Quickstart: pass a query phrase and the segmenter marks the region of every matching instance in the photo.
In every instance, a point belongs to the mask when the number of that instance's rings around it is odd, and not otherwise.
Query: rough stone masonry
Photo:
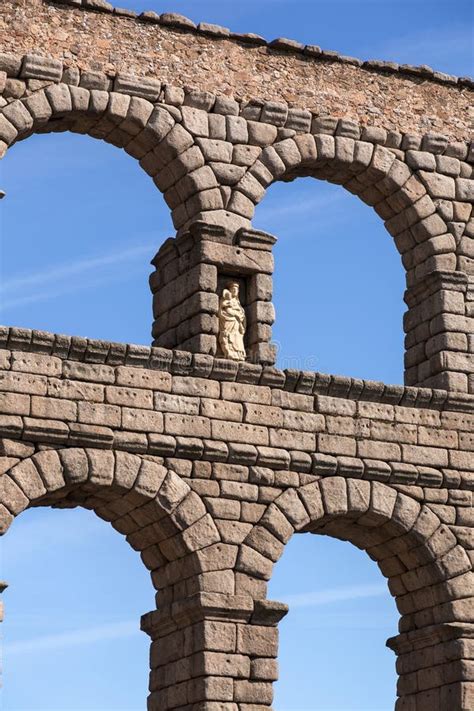
[[[85,506],[113,525],[139,553],[155,587],[157,608],[142,616],[142,629],[151,636],[149,711],[270,711],[277,676],[278,624],[288,607],[267,599],[267,583],[286,543],[295,532],[318,533],[344,539],[367,551],[385,577],[400,614],[399,632],[386,642],[397,656],[397,711],[471,711],[474,706],[473,534],[474,426],[473,304],[474,296],[473,146],[468,134],[474,82],[430,69],[348,57],[281,37],[272,42],[173,14],[146,12],[139,16],[100,0],[3,0],[0,12],[0,154],[35,132],[76,131],[125,149],[151,177],[171,210],[177,235],[158,246],[150,282],[153,298],[153,345],[149,348],[8,327],[0,328],[0,528],[5,533],[16,515],[30,506]],[[276,369],[272,334],[273,236],[252,229],[253,212],[272,182],[310,176],[339,184],[374,208],[394,240],[407,273],[405,386],[310,372]],[[228,278],[238,282],[247,319],[246,363],[218,358],[219,293]]]

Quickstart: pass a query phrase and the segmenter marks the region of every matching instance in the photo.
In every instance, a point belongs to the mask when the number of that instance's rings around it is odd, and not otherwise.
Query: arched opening
[[[330,536],[353,544],[365,552],[376,562],[387,582],[400,616],[397,635],[386,642],[398,656],[397,710],[431,703],[434,708],[463,707],[459,700],[464,692],[462,688],[462,644],[455,645],[450,657],[445,644],[447,640],[469,636],[471,628],[459,621],[471,619],[469,609],[472,604],[472,566],[469,558],[449,528],[428,505],[418,502],[416,498],[377,481],[327,476],[295,489],[288,489],[275,499],[245,540],[237,565],[239,571],[252,574],[264,581],[271,579],[273,564],[278,561],[294,532],[311,532]],[[431,670],[433,657],[439,660]],[[255,550],[260,554],[255,565]]]
[[[1,322],[17,326],[110,340],[149,344],[152,320],[152,302],[148,281],[151,259],[160,243],[173,232],[168,208],[151,180],[125,152],[105,142],[74,133],[54,133],[47,135],[35,134],[15,145],[1,161],[1,184],[8,194],[0,209],[2,284],[0,288]]]
[[[5,534],[17,515],[30,507],[47,506],[66,508],[78,506],[92,510],[125,537],[130,547],[139,552],[145,567],[150,571],[153,585],[160,589],[156,596],[163,601],[173,599],[173,566],[183,558],[189,555],[191,569],[200,550],[220,541],[218,532],[201,499],[178,474],[162,465],[159,460],[152,457],[143,458],[132,454],[95,449],[67,448],[39,451],[13,465],[0,479],[0,531]],[[130,620],[121,620],[118,627],[111,621],[112,628],[100,624],[98,629],[83,624],[82,630],[75,630],[74,638],[94,645],[94,635],[131,634]],[[114,594],[119,597],[127,594],[127,578],[123,575]],[[97,697],[88,697],[88,703],[98,703]],[[115,672],[127,677],[126,668]],[[94,546],[89,546],[88,553],[92,557],[94,553]],[[144,688],[140,707],[143,707],[145,692]],[[122,708],[112,703],[108,708]],[[47,638],[42,640],[42,645],[49,643]],[[6,664],[10,663],[7,649]],[[93,590],[84,593],[93,596]],[[137,618],[135,630],[140,622]],[[151,657],[152,664],[156,654]]]
[[[294,537],[289,541],[269,583],[269,598],[289,604],[289,613],[280,624],[279,679],[275,686],[274,707],[283,711],[294,709],[311,711],[345,709],[353,711],[385,710],[394,709],[396,678],[394,653],[384,646],[387,638],[397,633],[398,613],[382,576],[377,568],[365,553],[353,546],[330,537],[305,535]]]
[[[103,710],[143,710],[148,684],[149,639],[140,629],[140,615],[154,607],[154,592],[148,573],[137,554],[125,543],[120,535],[93,513],[82,508],[58,510],[40,507],[28,510],[15,521],[1,544],[2,556],[1,575],[10,585],[4,596],[6,614],[2,627],[3,682],[2,705],[3,709],[21,709],[30,711]]]
[[[403,382],[403,323],[405,276],[396,247],[379,217],[358,198],[336,185],[307,178],[288,183],[274,183],[257,209],[254,225],[279,237],[275,247],[274,301],[277,316],[273,331],[274,339],[278,345],[278,363],[280,367],[313,370],[387,382]]]

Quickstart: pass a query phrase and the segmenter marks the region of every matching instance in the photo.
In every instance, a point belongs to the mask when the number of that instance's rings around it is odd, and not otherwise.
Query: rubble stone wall
[[[432,131],[446,134],[450,140],[466,140],[470,138],[469,112],[472,108],[472,81],[449,76],[426,67],[414,67],[367,57],[365,62],[330,51],[282,39],[270,43],[252,34],[240,35],[208,23],[195,24],[186,18],[170,13],[144,13],[138,18],[135,13],[116,9],[102,0],[50,0],[2,0],[0,19],[3,51],[13,53],[39,52],[66,62],[68,66],[83,70],[102,71],[111,77],[123,71],[158,79],[167,85],[188,86],[245,100],[283,101],[322,115],[327,114],[390,130],[422,134]]]

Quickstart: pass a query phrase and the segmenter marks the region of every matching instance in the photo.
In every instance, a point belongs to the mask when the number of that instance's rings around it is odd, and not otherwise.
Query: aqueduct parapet
[[[158,608],[143,617],[142,628],[152,637],[149,709],[193,711],[266,711],[272,704],[272,683],[277,677],[277,626],[287,606],[267,600],[267,580],[293,532],[321,533],[350,541],[376,561],[400,610],[400,633],[387,642],[398,656],[398,710],[471,710],[473,698],[473,406],[474,154],[467,126],[473,83],[424,68],[353,59],[284,39],[270,42],[171,14],[135,13],[115,9],[103,0],[4,0],[0,25],[4,53],[0,54],[0,153],[36,132],[77,131],[124,148],[151,177],[171,210],[177,235],[158,246],[150,281],[154,304],[153,347],[148,348],[12,328],[0,329],[0,524],[4,533],[16,515],[30,506],[82,506],[92,509],[124,535],[151,572]],[[252,229],[253,212],[272,182],[310,176],[341,185],[376,210],[394,240],[407,275],[405,387],[277,367],[271,340],[274,236]],[[240,282],[248,322],[246,363],[218,358],[218,302],[223,278]]]

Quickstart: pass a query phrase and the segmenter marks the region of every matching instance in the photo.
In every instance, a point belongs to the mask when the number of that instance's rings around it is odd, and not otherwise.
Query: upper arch
[[[162,85],[158,80],[121,74],[112,81],[106,74],[63,70],[61,62],[29,54],[27,58],[30,70],[49,85],[35,91],[28,91],[19,99],[6,98],[7,104],[0,110],[0,156],[12,144],[35,132],[72,130],[105,140],[127,151],[153,179],[171,209],[175,227],[182,233],[193,221],[204,220],[226,225],[230,231],[249,226],[257,203],[261,200],[267,187],[276,180],[290,180],[299,175],[309,175],[341,184],[375,209],[394,238],[408,272],[418,266],[418,273],[431,270],[436,257],[436,268],[448,271],[456,269],[456,239],[460,243],[464,230],[458,217],[453,226],[438,204],[442,197],[430,178],[439,172],[457,201],[469,203],[473,199],[468,177],[452,178],[452,165],[444,176],[440,155],[459,164],[468,158],[469,146],[463,142],[451,143],[439,133],[417,136],[387,131],[379,127],[367,127],[345,118],[313,115],[310,111],[271,101],[240,102],[226,96],[216,96],[208,92]],[[422,161],[427,154],[430,160],[428,168]],[[464,176],[471,172],[467,163]]]
[[[49,85],[11,100],[0,111],[0,156],[11,145],[35,132],[72,130],[100,138],[126,150],[152,178],[171,210],[173,222],[185,250],[202,224],[226,244],[225,270],[243,269],[234,263],[244,243],[244,271],[254,274],[259,260],[251,259],[252,239],[241,242],[242,233],[250,229],[255,209],[271,182],[309,175],[340,184],[375,209],[394,238],[406,272],[408,312],[405,317],[406,343],[406,383],[469,392],[472,369],[468,351],[469,317],[468,288],[472,275],[472,250],[474,183],[468,144],[449,141],[439,133],[414,136],[360,124],[345,118],[322,116],[278,102],[241,101],[203,91],[164,86],[157,80],[119,75],[113,81],[105,74],[86,72],[69,74],[51,60],[55,69],[45,73]],[[216,353],[214,305],[206,302],[178,331],[175,321],[183,318],[178,308],[172,315],[157,313],[153,330],[154,344],[207,353]],[[275,360],[267,322],[273,320],[271,308],[263,315],[265,328],[253,337],[251,357],[266,364]],[[168,282],[152,277],[152,290],[157,303],[172,286],[174,277]],[[461,352],[449,345],[438,334],[462,332]],[[152,260],[157,272],[169,257],[168,246]],[[193,254],[201,271],[206,259],[217,269],[210,254],[202,255],[197,248]],[[263,272],[273,272],[272,255],[268,255]],[[215,293],[214,281],[208,281],[205,288]],[[171,277],[176,264],[166,272]],[[179,289],[179,300],[186,296]]]
[[[228,208],[246,214],[251,220],[256,205],[262,200],[268,187],[278,180],[288,181],[307,176],[325,180],[342,186],[373,208],[383,220],[388,231],[392,235],[408,274],[408,286],[412,286],[434,268],[450,272],[457,268],[456,241],[420,174],[406,163],[404,151],[375,144],[357,137],[363,131],[354,127],[353,136],[305,133],[286,138],[263,148],[260,155],[235,187]]]

